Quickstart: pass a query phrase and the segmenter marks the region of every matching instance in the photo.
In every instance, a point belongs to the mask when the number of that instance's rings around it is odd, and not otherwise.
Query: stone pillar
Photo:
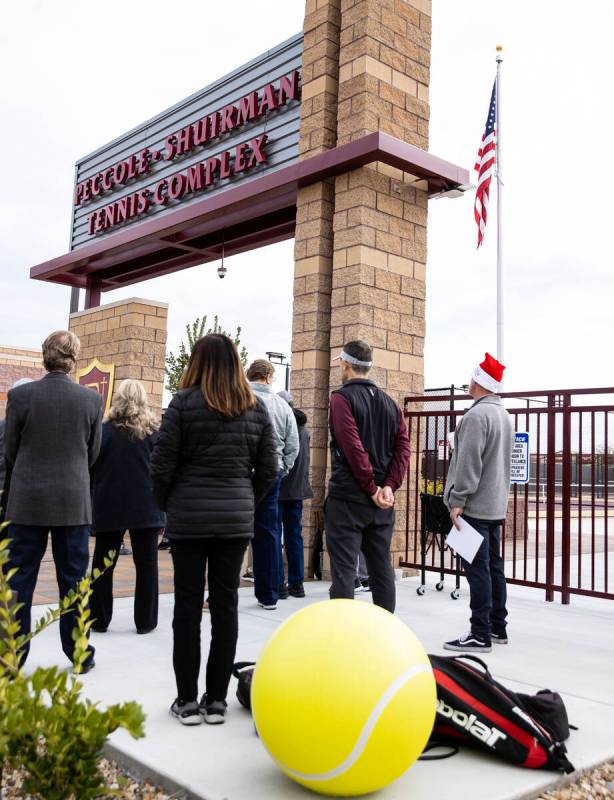
[[[83,368],[95,358],[105,363],[114,363],[116,385],[125,378],[139,379],[145,387],[152,407],[161,413],[164,375],[167,329],[168,304],[137,298],[132,298],[71,314],[69,320],[69,328],[81,339],[81,349],[77,369]]]
[[[297,220],[295,236],[295,257],[291,387],[297,406],[307,413],[312,439],[310,480],[315,493],[314,502],[306,505],[303,517],[306,565],[310,560],[316,513],[322,508],[326,476],[328,429],[328,379],[330,359],[330,301],[333,246],[334,182],[330,179],[299,189],[297,200]],[[301,129],[299,147],[301,159],[320,153],[336,145],[339,32],[339,0],[307,0],[304,28],[304,44],[302,77]]]
[[[373,379],[402,406],[403,397],[423,392],[423,364],[427,204],[427,188],[425,183],[398,169],[377,162],[336,178],[331,318],[331,347],[336,350],[344,341],[360,337],[374,346]],[[431,18],[429,0],[341,0],[341,14],[337,145],[341,145],[374,131],[381,131],[427,150],[429,108],[428,99]],[[402,490],[397,495],[397,523],[392,545],[393,564],[397,564],[404,545],[406,502],[413,502],[413,493]],[[338,369],[332,366],[331,388],[338,384]]]
[[[346,173],[331,181],[302,189],[298,195],[296,231],[292,387],[299,405],[305,406],[313,429],[312,474],[316,498],[312,508],[317,508],[323,498],[327,459],[327,397],[339,384],[337,365],[329,372],[330,358],[348,339],[363,338],[375,347],[373,378],[401,404],[404,396],[423,392],[423,363],[427,205],[427,185],[401,170],[377,163]],[[379,130],[424,149],[428,148],[431,0],[306,0],[300,151],[302,158],[351,141]],[[398,523],[392,547],[394,563],[404,548],[404,522],[407,497],[404,490],[397,495]]]
[[[0,419],[4,419],[8,392],[13,384],[21,378],[29,378],[36,380],[42,377],[45,373],[42,363],[42,354],[40,349],[20,348],[9,346],[0,345]]]

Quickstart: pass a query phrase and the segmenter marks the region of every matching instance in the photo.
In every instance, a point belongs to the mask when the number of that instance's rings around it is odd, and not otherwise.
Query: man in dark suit
[[[7,468],[4,451],[4,440],[5,420],[0,420],[0,524],[4,521],[4,515],[8,495],[8,491],[10,472]],[[34,379],[28,378],[20,378],[10,387],[13,389],[31,382]]]
[[[102,398],[95,392],[75,384],[69,376],[75,365],[80,347],[79,339],[70,331],[56,331],[43,342],[43,362],[48,374],[41,379],[14,389],[8,393],[5,434],[5,457],[12,472],[5,518],[9,521],[10,554],[9,569],[18,568],[11,580],[11,588],[17,593],[19,602],[24,604],[19,613],[21,633],[28,634],[31,626],[31,605],[40,565],[51,533],[53,555],[61,598],[66,596],[86,574],[89,559],[88,534],[91,521],[91,503],[89,469],[97,458],[101,439]],[[74,646],[72,634],[76,617],[71,613],[61,616],[60,631],[63,651],[72,661]],[[94,649],[90,646],[90,654],[84,665],[85,672],[93,666]],[[30,647],[25,646],[22,655],[24,662]]]

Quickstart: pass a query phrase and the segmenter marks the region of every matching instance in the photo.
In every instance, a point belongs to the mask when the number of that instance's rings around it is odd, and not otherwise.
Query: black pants
[[[151,630],[157,626],[158,618],[158,539],[159,527],[130,530],[130,535],[133,559],[136,571],[136,582],[134,602],[134,619],[137,630]],[[116,551],[113,566],[94,582],[90,605],[95,628],[106,629],[111,622],[113,611],[113,572],[119,556],[119,552],[125,530],[96,532],[96,542],[91,569],[104,569],[104,560],[111,550]]]
[[[28,634],[31,629],[31,605],[41,562],[46,551],[50,533],[52,544],[52,551],[60,597],[64,598],[71,590],[76,589],[79,582],[86,574],[89,557],[88,544],[88,536],[89,526],[64,526],[60,527],[32,526],[14,524],[9,527],[10,550],[7,571],[16,567],[17,571],[10,580],[11,589],[17,594],[17,602],[24,604],[17,614],[21,634]],[[75,611],[61,616],[59,624],[62,648],[68,658],[73,661],[74,642],[72,634],[76,624]],[[29,651],[29,642],[21,650],[21,663],[25,662]],[[86,661],[85,667],[93,660],[94,648],[89,646],[90,655]]]
[[[327,497],[325,513],[326,541],[331,563],[332,583],[330,594],[331,599],[344,598],[353,599],[358,557],[361,548],[366,561],[374,603],[394,613],[396,598],[395,580],[390,555],[390,547],[395,516],[394,509],[382,509],[372,504],[353,503],[334,497]]]
[[[175,601],[173,623],[174,642],[173,647],[173,663],[177,685],[177,697],[182,703],[194,701],[198,698],[198,682],[201,658],[201,624],[206,570],[209,584],[209,606],[211,621],[211,640],[206,673],[206,694],[210,700],[225,700],[232,671],[238,635],[238,590],[242,563],[248,540],[244,538],[230,539],[224,538],[176,539],[171,536],[171,551],[174,567]]]
[[[463,518],[485,538],[471,565],[463,560],[464,571],[470,587],[471,631],[489,644],[491,640],[491,631],[505,636],[507,615],[506,604],[507,594],[503,560],[500,555],[500,542],[501,522],[497,521],[476,519],[463,514]]]

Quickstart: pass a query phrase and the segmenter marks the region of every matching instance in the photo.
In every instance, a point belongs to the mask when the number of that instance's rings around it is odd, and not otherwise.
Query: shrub
[[[89,800],[109,791],[98,770],[97,762],[107,737],[122,726],[136,739],[144,735],[144,713],[136,702],[113,705],[103,710],[97,704],[81,697],[82,684],[73,676],[55,667],[37,669],[30,675],[25,675],[18,662],[21,647],[71,610],[76,609],[77,625],[72,635],[75,641],[74,672],[80,673],[88,656],[88,633],[92,623],[88,606],[92,582],[101,574],[99,570],[81,580],[77,588],[61,601],[57,609],[48,609],[29,635],[20,634],[16,613],[21,607],[8,582],[16,570],[7,570],[10,542],[4,539],[0,544],[0,708],[0,768],[25,769],[24,791],[44,800]],[[105,561],[105,568],[109,567],[113,553]]]

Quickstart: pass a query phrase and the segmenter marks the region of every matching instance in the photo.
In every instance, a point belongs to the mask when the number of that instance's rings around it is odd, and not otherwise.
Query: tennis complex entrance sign
[[[31,268],[30,277],[85,290],[85,309],[71,314],[70,324],[83,341],[82,368],[94,358],[115,365],[115,378],[136,377],[144,382],[154,403],[162,403],[167,310],[164,303],[136,299],[100,305],[103,293],[286,239],[294,237],[294,280],[292,354],[292,390],[296,404],[306,410],[312,430],[311,478],[316,497],[305,523],[308,536],[323,497],[327,460],[327,415],[329,391],[337,379],[330,360],[345,339],[362,338],[374,345],[375,380],[397,399],[422,392],[428,200],[434,195],[458,193],[469,181],[468,171],[428,152],[431,0],[381,0],[377,3],[353,3],[342,0],[306,0],[303,31],[77,161],[69,251]],[[412,494],[399,493],[398,507],[413,503]],[[404,548],[402,526],[392,548]]]

